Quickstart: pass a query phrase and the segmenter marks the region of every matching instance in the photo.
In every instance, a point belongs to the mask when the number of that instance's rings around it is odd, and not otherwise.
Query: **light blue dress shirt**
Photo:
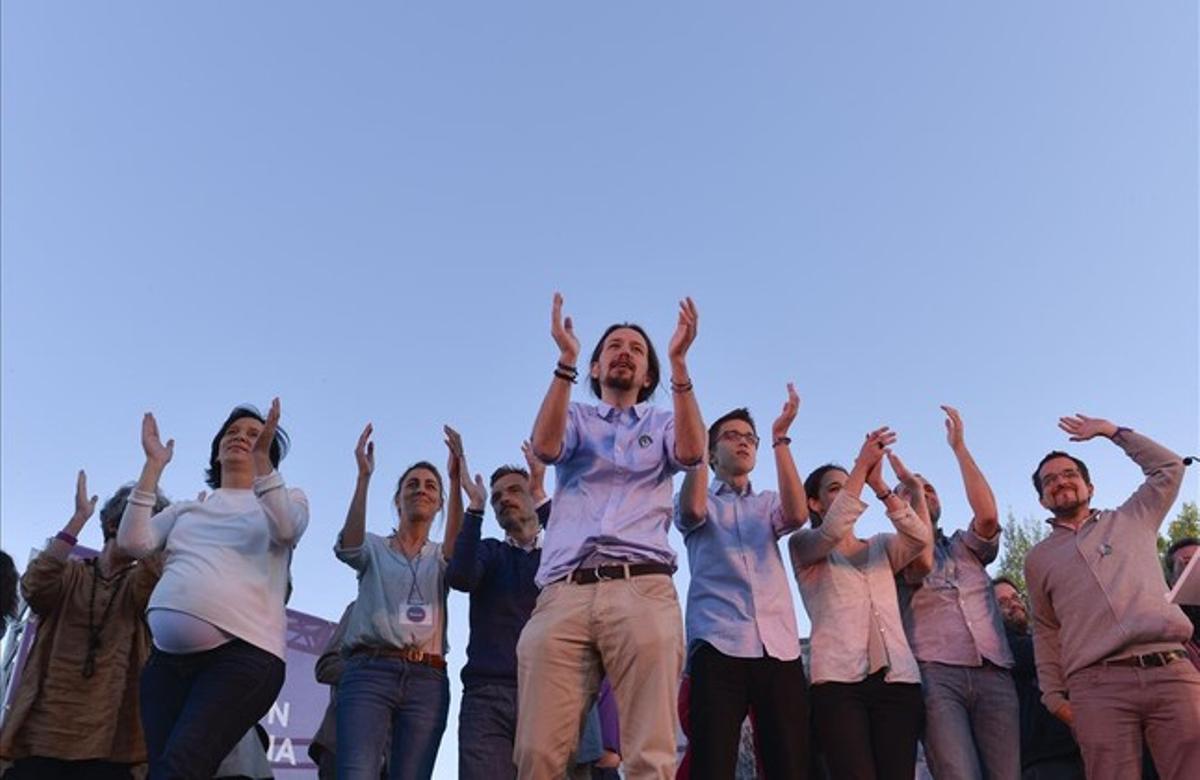
[[[706,515],[690,525],[676,508],[675,523],[684,536],[691,576],[687,600],[686,623],[689,651],[700,641],[707,642],[724,655],[741,658],[760,658],[765,653],[775,659],[790,661],[800,656],[799,636],[788,578],[777,541],[802,525],[787,523],[777,493],[770,491],[755,493],[749,484],[742,494],[719,479],[709,484]]]
[[[672,515],[672,475],[687,468],[676,459],[673,413],[643,402],[623,411],[604,403],[595,405],[570,403],[562,449],[555,464],[557,485],[543,543],[542,561],[535,580],[541,588],[566,576],[592,555],[632,563],[663,563],[674,567],[676,556],[667,539]]]

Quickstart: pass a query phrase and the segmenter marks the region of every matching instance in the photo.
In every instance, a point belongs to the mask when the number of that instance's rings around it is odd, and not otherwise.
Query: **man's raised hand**
[[[800,399],[795,390],[793,383],[789,382],[787,386],[788,397],[778,418],[772,423],[772,433],[773,441],[786,436],[797,414],[800,403]]]
[[[1059,419],[1058,426],[1070,436],[1070,441],[1079,442],[1086,441],[1097,436],[1103,436],[1111,438],[1118,430],[1117,426],[1109,421],[1099,418],[1093,418],[1080,414],[1064,417]]]
[[[560,362],[573,367],[577,360],[580,350],[580,343],[574,332],[572,319],[568,316],[564,318],[562,314],[563,297],[560,293],[556,292],[553,297],[551,321],[551,334],[560,351]]]
[[[688,297],[681,301],[677,325],[670,341],[668,352],[669,358],[673,361],[683,361],[690,347],[696,338],[698,326],[698,310],[692,299]]]

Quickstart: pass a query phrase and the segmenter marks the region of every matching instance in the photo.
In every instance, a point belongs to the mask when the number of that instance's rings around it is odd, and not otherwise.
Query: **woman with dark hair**
[[[900,615],[894,577],[932,544],[931,524],[919,515],[927,512],[920,482],[888,448],[897,437],[885,427],[869,433],[850,473],[832,464],[819,469],[805,481],[812,527],[799,529],[789,540],[789,550],[800,591],[811,621],[811,703],[817,741],[833,777],[860,780],[913,778],[923,710],[919,669],[906,640]],[[879,533],[864,541],[853,533],[854,525],[867,507],[858,497],[864,486],[870,486],[885,507],[897,533]],[[886,455],[900,480],[919,498],[916,509],[895,495],[882,477],[882,460]]]
[[[352,500],[335,548],[335,556],[357,571],[358,594],[348,622],[342,651],[347,657],[339,686],[336,725],[338,737],[337,775],[340,780],[378,780],[384,745],[391,739],[388,773],[391,779],[430,778],[447,720],[450,696],[446,664],[446,570],[463,516],[460,482],[466,482],[473,506],[483,507],[486,493],[481,476],[461,480],[467,470],[460,437],[451,427],[444,428],[449,451],[450,504],[443,544],[429,540],[430,529],[444,502],[442,478],[434,464],[419,461],[402,472],[392,499],[400,520],[397,528],[386,537],[366,532],[366,507],[369,482],[375,466],[372,426],[368,423],[355,447],[358,474]]]
[[[147,460],[118,531],[118,544],[136,558],[165,550],[164,572],[146,611],[155,646],[141,679],[142,718],[149,754],[151,779],[211,778],[224,757],[267,711],[284,683],[286,627],[285,600],[291,554],[308,523],[308,501],[300,490],[287,487],[276,468],[288,449],[288,437],[279,427],[280,401],[275,398],[265,420],[254,407],[240,406],[232,411],[213,440],[207,477],[213,492],[201,500],[177,503],[152,516],[152,499],[162,472],[173,456],[174,439],[163,445],[153,414],[144,415],[141,439]]]

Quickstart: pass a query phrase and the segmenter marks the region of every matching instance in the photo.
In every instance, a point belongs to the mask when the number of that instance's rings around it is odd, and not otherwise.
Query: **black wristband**
[[[777,447],[782,445],[789,446],[792,442],[791,438],[787,436],[781,436],[774,439],[772,446]]]
[[[891,496],[895,495],[894,490],[889,489],[882,493],[876,494],[876,498],[881,501],[885,501]]]
[[[576,375],[568,373],[559,369],[556,369],[553,374],[556,378],[561,379],[575,385],[577,381]]]
[[[557,361],[557,368],[562,371],[576,375],[578,374],[578,370],[576,366],[563,363],[562,361]]]
[[[685,383],[676,383],[673,379],[670,384],[673,392],[683,394],[693,390],[693,384],[690,380]]]

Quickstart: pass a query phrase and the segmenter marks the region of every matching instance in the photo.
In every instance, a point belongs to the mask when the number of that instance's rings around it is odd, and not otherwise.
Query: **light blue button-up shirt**
[[[749,485],[742,494],[719,479],[709,485],[705,517],[690,525],[676,508],[675,524],[684,535],[691,575],[687,600],[686,623],[689,648],[699,641],[707,642],[724,655],[742,658],[759,658],[765,654],[780,660],[793,660],[801,655],[793,600],[777,540],[801,526],[786,522],[778,494],[772,491],[754,492]]]
[[[675,564],[675,554],[667,539],[672,515],[672,475],[687,468],[674,457],[675,435],[673,413],[642,402],[622,412],[604,402],[597,405],[570,403],[561,454],[555,461],[557,485],[543,544],[542,561],[535,580],[540,588],[562,578],[595,553],[612,560]]]

